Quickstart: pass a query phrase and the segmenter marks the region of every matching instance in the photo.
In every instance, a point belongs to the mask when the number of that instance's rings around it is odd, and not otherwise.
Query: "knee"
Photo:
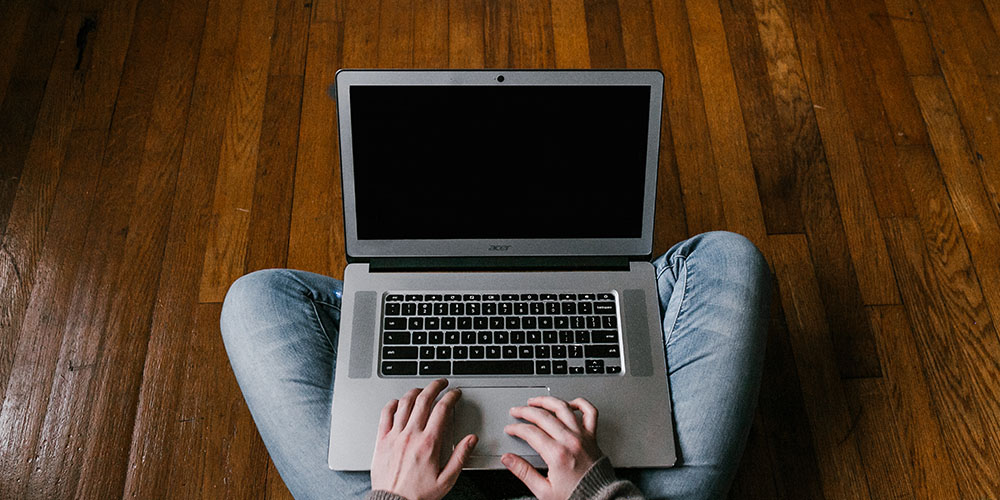
[[[762,283],[769,283],[770,272],[767,262],[758,248],[747,238],[740,234],[724,231],[713,231],[697,236],[700,240],[698,247],[712,256],[712,258],[726,268],[744,271],[740,273]]]
[[[287,289],[289,278],[288,271],[283,269],[266,269],[249,273],[237,279],[230,287],[224,299],[220,320],[220,328],[224,339],[228,342],[241,331],[246,330],[246,322],[258,316],[264,311],[271,309],[270,305],[274,302],[276,295]]]

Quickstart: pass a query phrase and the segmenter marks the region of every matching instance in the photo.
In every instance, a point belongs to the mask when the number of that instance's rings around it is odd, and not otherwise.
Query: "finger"
[[[580,429],[579,421],[571,408],[566,401],[550,396],[533,397],[528,400],[528,404],[532,406],[543,408],[554,414],[569,430],[578,433]]]
[[[514,454],[508,453],[501,456],[501,461],[509,471],[529,488],[530,491],[538,498],[545,498],[550,488],[548,481],[529,463],[521,457]]]
[[[553,463],[558,451],[558,446],[556,441],[550,436],[533,424],[518,423],[505,426],[504,430],[506,434],[517,437],[523,440],[533,449],[538,453],[547,464]]]
[[[527,421],[539,427],[547,434],[557,441],[563,442],[572,437],[572,434],[567,427],[554,415],[546,409],[528,406],[519,406],[510,409],[510,415]]]
[[[598,416],[598,410],[587,400],[583,398],[577,398],[568,403],[570,406],[580,411],[583,416],[583,423],[584,427],[591,435],[596,436]]]
[[[400,398],[398,406],[395,413],[393,428],[397,430],[402,430],[406,425],[415,399],[419,393],[421,389],[414,388],[406,393],[403,398]]]
[[[385,406],[381,411],[378,429],[378,435],[379,439],[383,438],[388,433],[392,426],[393,417],[398,405],[399,401],[395,399],[385,405]]]
[[[434,407],[432,412],[426,423],[425,429],[431,432],[440,432],[450,420],[449,418],[453,411],[456,404],[462,393],[460,389],[456,388],[447,392],[437,403]]]
[[[438,476],[438,483],[446,485],[449,491],[454,485],[465,463],[478,441],[478,436],[471,434],[465,437],[454,449],[447,463]]]
[[[439,379],[430,383],[422,390],[416,398],[414,404],[410,417],[407,423],[407,427],[418,430],[424,428],[429,414],[439,393],[447,386],[448,382],[446,379]]]

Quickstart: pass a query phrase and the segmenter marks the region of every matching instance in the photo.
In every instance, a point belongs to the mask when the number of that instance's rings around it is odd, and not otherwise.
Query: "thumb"
[[[465,437],[454,449],[450,458],[438,477],[439,482],[446,484],[449,489],[454,485],[468,457],[478,441],[478,436],[471,434]]]
[[[525,484],[534,495],[539,498],[544,498],[549,488],[548,481],[528,462],[523,458],[515,454],[507,453],[500,458],[502,462],[512,474]]]

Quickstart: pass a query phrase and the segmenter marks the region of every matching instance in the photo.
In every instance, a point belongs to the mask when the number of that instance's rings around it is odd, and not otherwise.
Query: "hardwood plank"
[[[844,381],[847,400],[851,414],[857,415],[853,431],[857,436],[858,447],[865,469],[872,497],[887,499],[891,498],[906,499],[915,498],[906,464],[905,454],[897,433],[899,432],[895,413],[888,403],[887,394],[882,378],[859,378]]]
[[[297,76],[302,77],[305,71],[306,45],[308,37],[310,17],[313,11],[308,1],[294,0],[277,0],[273,35],[271,39],[271,54],[268,75]]]
[[[167,21],[169,27],[165,38],[160,39],[164,46],[164,56],[154,94],[149,128],[136,183],[135,198],[128,221],[129,230],[124,246],[124,254],[109,312],[88,412],[90,430],[82,444],[83,468],[77,494],[84,497],[104,497],[121,494],[126,483],[131,439],[139,410],[140,396],[150,342],[151,325],[159,282],[159,273],[147,271],[159,268],[164,254],[182,154],[194,79],[205,16],[205,5],[198,0],[173,5]],[[155,342],[152,362],[157,363]]]
[[[201,418],[202,440],[196,452],[204,468],[201,475],[200,497],[204,499],[231,498],[248,498],[259,495],[263,491],[267,462],[267,454],[231,369],[221,336],[218,331],[218,321],[221,311],[221,304],[198,304],[197,316],[196,352],[200,354],[198,361],[201,366],[196,379],[199,385],[205,388],[192,395],[197,413],[187,413]]]
[[[720,195],[724,209],[727,228],[748,237],[768,257],[766,230],[745,128],[718,3],[713,0],[693,0],[686,2],[688,17],[704,102],[710,141],[717,168]]]
[[[872,197],[880,217],[913,217],[913,203],[897,168],[895,142],[928,144],[928,139],[911,86],[902,69],[901,57],[894,53],[887,53],[897,45],[892,35],[881,31],[883,27],[873,21],[880,19],[887,22],[887,13],[873,2],[832,3],[826,17],[831,17],[824,34],[832,51],[842,87],[843,100],[854,126],[854,134],[862,162],[864,172],[872,192],[879,195]]]
[[[899,297],[885,245],[880,230],[875,204],[867,181],[854,135],[853,117],[849,114],[844,98],[846,94],[861,92],[859,88],[842,89],[842,80],[832,68],[843,68],[848,64],[831,43],[835,38],[827,18],[829,14],[819,7],[807,5],[803,2],[789,2],[799,49],[803,71],[813,103],[815,119],[819,129],[843,224],[862,299],[865,304],[886,304],[899,303]],[[864,100],[855,107],[866,106]],[[881,142],[884,138],[878,137],[874,140]]]
[[[4,15],[0,22],[0,103],[5,100],[7,90],[19,59],[17,56],[22,45],[29,22],[35,13],[41,10],[38,5],[31,5],[26,2],[12,2],[4,5]]]
[[[765,22],[759,30],[754,7],[750,0],[734,0],[719,3],[730,53],[734,55],[730,58],[747,136],[746,140],[753,166],[766,230],[770,233],[801,233],[805,231],[802,217],[799,173],[793,157],[792,134],[782,134],[784,126],[780,120],[761,38],[765,36],[776,37],[778,32],[769,31]]]
[[[666,100],[664,99],[661,115],[661,126],[658,157],[657,192],[656,197],[657,201],[654,216],[654,231],[653,256],[662,254],[674,244],[688,236],[686,220],[677,169],[677,165]],[[647,3],[635,3],[622,0],[620,4],[622,38],[627,68],[647,69],[659,67],[660,61],[651,6]]]
[[[24,162],[22,173],[11,208],[6,230],[0,241],[0,295],[4,298],[0,303],[0,401],[4,397],[11,371],[24,317],[32,291],[37,264],[42,250],[71,131],[74,112],[79,101],[81,80],[74,68],[76,56],[75,46],[67,41],[74,39],[83,16],[74,14],[66,17],[62,25],[59,48],[55,55],[30,144]]]
[[[948,192],[942,191],[939,180],[936,186],[924,184],[939,177],[926,156],[914,158],[905,166],[922,177],[910,178],[911,188],[919,189],[927,196],[926,201],[934,200],[939,207],[953,206],[983,291],[988,308],[994,320],[1000,317],[1000,255],[997,251],[1000,246],[1000,224],[995,209],[980,177],[981,172],[975,168],[976,160],[963,134],[959,119],[942,77],[913,77],[913,84],[931,135],[931,139]]]
[[[774,498],[787,499],[822,498],[822,479],[809,421],[803,397],[802,384],[796,365],[785,314],[777,289],[773,289],[769,322],[768,338],[762,373],[761,388],[758,399],[758,411],[769,450],[774,473],[773,479],[776,491]],[[775,287],[780,286],[777,279],[771,276]]]
[[[380,68],[410,68],[413,64],[413,6],[411,0],[381,0],[379,11],[377,56],[376,66]]]
[[[886,423],[895,423],[893,432],[897,434],[912,491],[907,497],[928,499],[959,498],[956,479],[952,469],[953,460],[949,456],[924,373],[921,368],[921,360],[904,307],[900,305],[868,306],[885,372],[881,397],[884,401],[874,400],[869,403],[881,405],[887,403],[891,409],[891,414],[884,408],[880,411],[887,416],[880,420]],[[872,469],[885,462],[877,459],[866,461]]]
[[[228,95],[241,9],[239,0],[219,1],[193,3],[181,19],[173,21],[172,26],[187,25],[189,32],[170,39],[178,51],[183,47],[199,51],[175,54],[172,59],[186,58],[187,62],[164,76],[164,86],[171,80],[178,82],[190,93],[190,109],[179,153],[176,191],[170,205],[169,225],[158,272],[159,276],[150,330],[123,491],[125,496],[143,499],[167,490],[177,497],[193,498],[191,476],[201,474],[197,456],[190,455],[193,448],[189,431],[196,423],[187,419],[183,409],[183,399],[189,371],[201,371],[203,366],[189,362],[199,333],[195,328],[198,287],[209,228],[204,222],[211,216],[213,190],[224,132]],[[201,38],[200,48],[190,40],[194,37]]]
[[[1000,39],[995,31],[984,3],[996,3],[988,0],[984,2],[974,0],[963,2],[954,2],[949,4],[956,22],[961,28],[962,39],[967,49],[969,58],[976,73],[981,77],[994,76],[1000,76],[1000,63],[997,59],[996,54],[1000,53]]]
[[[138,12],[136,23],[141,28],[133,33],[117,99],[116,112],[105,142],[103,137],[89,141],[104,148],[103,159],[87,165],[88,174],[98,180],[92,209],[85,204],[73,208],[89,215],[82,228],[86,228],[85,244],[80,250],[76,275],[66,278],[72,290],[60,300],[73,305],[73,313],[68,316],[58,338],[62,339],[49,400],[40,434],[46,437],[38,448],[26,447],[26,451],[35,451],[36,472],[30,479],[29,490],[47,491],[51,497],[72,497],[79,480],[84,458],[82,451],[89,423],[85,416],[91,404],[91,388],[98,361],[107,314],[117,283],[117,276],[128,229],[129,210],[133,202],[135,180],[142,155],[151,106],[149,96],[154,93],[161,56],[161,42],[169,17],[161,12],[162,5],[148,1]]]
[[[984,57],[975,48],[982,34],[970,32],[961,26],[953,11],[954,6],[921,0],[920,5],[934,45],[937,49],[942,71],[969,143],[970,149],[974,152],[983,182],[990,196],[994,212],[1000,215],[1000,124],[996,118],[1000,109],[1000,104],[989,102],[979,77],[977,65],[988,64],[980,60]]]
[[[591,64],[588,41],[588,19],[583,0],[572,0],[560,1],[551,1],[552,28],[556,67],[561,69],[576,68],[589,68]]]
[[[784,308],[791,342],[823,483],[823,494],[829,498],[870,498],[865,470],[861,461],[852,427],[853,416],[849,412],[845,399],[843,385],[837,372],[833,346],[830,337],[828,317],[825,312],[807,243],[804,235],[773,235],[770,242],[781,301]]]
[[[296,76],[271,76],[268,81],[254,190],[253,209],[250,221],[245,272],[268,268],[286,267],[293,191],[303,88],[303,78]]]
[[[346,0],[313,0],[305,2],[304,6],[312,9],[312,21],[321,22],[341,22],[344,20],[346,7],[345,6]]]
[[[83,38],[84,47],[94,57],[84,58],[78,57],[77,66],[86,72],[86,81],[82,89],[81,104],[77,110],[74,126],[78,128],[107,130],[114,108],[136,12],[137,0],[109,0],[97,16],[88,17],[94,24],[94,31]],[[76,41],[78,48],[81,41],[80,36],[87,28],[82,26]]]
[[[555,50],[553,40],[551,11],[549,2],[542,2],[534,0],[516,0],[512,14],[512,25],[511,48],[513,67],[526,69],[555,68]]]
[[[379,15],[378,9],[371,8],[370,2],[363,0],[345,0],[345,20],[342,26],[343,32],[343,68],[358,68],[373,67],[377,59],[377,30]],[[307,74],[309,64],[307,47]],[[312,26],[309,33],[312,35]],[[331,79],[327,83],[335,81]]]
[[[586,46],[589,50],[590,65],[595,68],[623,68],[626,64],[622,34],[621,17],[617,0],[585,0],[586,25],[588,38]]]
[[[449,31],[448,44],[449,50],[448,67],[460,69],[465,68],[483,68],[485,63],[484,56],[484,0],[450,0],[449,4],[448,21]]]
[[[332,276],[341,276],[346,263],[344,248],[342,201],[339,162],[332,160],[340,157],[335,127],[329,125],[337,122],[336,105],[327,95],[326,86],[334,80],[335,72],[348,54],[343,52],[346,48],[347,35],[338,23],[314,23],[310,29],[306,71],[299,127],[287,263],[289,267]]]
[[[1000,455],[1000,427],[998,420],[1000,401],[995,381],[1000,379],[1000,351],[996,331],[983,302],[981,291],[969,264],[968,255],[957,231],[938,232],[929,239],[915,221],[907,219],[886,219],[884,223],[887,239],[916,343],[948,452],[952,460],[961,496],[971,498],[988,498],[1000,495],[1000,467],[994,458]]]
[[[853,0],[847,3],[839,2],[829,3],[833,15],[831,19],[844,43],[848,59],[855,59],[861,71],[857,76],[866,80],[871,79],[881,99],[873,99],[873,103],[881,100],[882,106],[871,106],[869,111],[884,113],[892,143],[898,144],[928,144],[928,136],[921,120],[917,103],[906,75],[905,62],[900,48],[893,33],[888,12],[883,2],[870,2]],[[853,97],[847,90],[851,77],[845,75],[845,97],[849,100]],[[864,111],[852,107],[852,116],[859,115]],[[881,125],[877,132],[882,134]]]
[[[103,133],[88,131],[71,134],[69,139],[43,247],[38,259],[38,270],[17,343],[10,354],[13,360],[0,414],[0,424],[4,437],[0,442],[0,480],[0,497],[19,498],[32,494],[57,497],[56,481],[63,478],[63,469],[45,467],[63,451],[60,446],[53,450],[50,446],[58,444],[57,436],[42,435],[41,431],[50,401],[50,391],[54,381],[64,325],[74,309],[73,305],[62,299],[69,294],[73,285],[72,277],[80,261],[79,254],[85,244],[85,222],[94,199],[96,180],[88,168],[99,161],[103,144]]]
[[[800,183],[799,200],[810,251],[816,261],[825,263],[815,270],[828,318],[839,318],[833,340],[841,375],[848,378],[880,376],[880,369],[869,324],[863,312],[863,301],[842,220],[837,198],[824,153],[822,140],[795,41],[796,36],[784,4],[771,0],[753,0],[755,11],[781,126],[780,131],[786,139],[796,174],[795,180]]]
[[[229,285],[244,273],[250,213],[252,209],[254,171],[256,167],[263,112],[270,52],[269,38],[274,26],[275,0],[262,2],[248,2],[242,11],[235,57],[235,73],[232,79],[225,130],[214,197],[214,214],[199,292],[199,302],[221,302]]]
[[[916,0],[885,0],[886,7],[905,65],[906,74],[910,76],[920,76],[941,75],[936,54]]]
[[[715,162],[710,149],[703,147],[704,140],[709,134],[703,98],[698,77],[698,72],[684,5],[678,2],[655,0],[652,4],[655,30],[664,78],[664,95],[669,123],[682,126],[673,126],[671,130],[688,228],[693,234],[726,227]]]
[[[483,47],[485,68],[509,68],[514,67],[512,52],[512,2],[506,1],[492,1],[485,3],[485,11],[483,15],[483,26],[484,38]],[[452,67],[457,67],[452,63]]]
[[[415,2],[413,24],[413,67],[420,68],[448,68],[449,40],[449,25],[448,21],[449,11],[448,0],[429,0]]]

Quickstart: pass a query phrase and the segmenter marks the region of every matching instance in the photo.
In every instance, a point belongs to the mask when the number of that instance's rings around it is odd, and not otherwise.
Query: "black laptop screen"
[[[490,86],[351,86],[350,93],[357,235],[362,240],[435,239],[631,238],[641,237],[650,94],[648,86]]]

